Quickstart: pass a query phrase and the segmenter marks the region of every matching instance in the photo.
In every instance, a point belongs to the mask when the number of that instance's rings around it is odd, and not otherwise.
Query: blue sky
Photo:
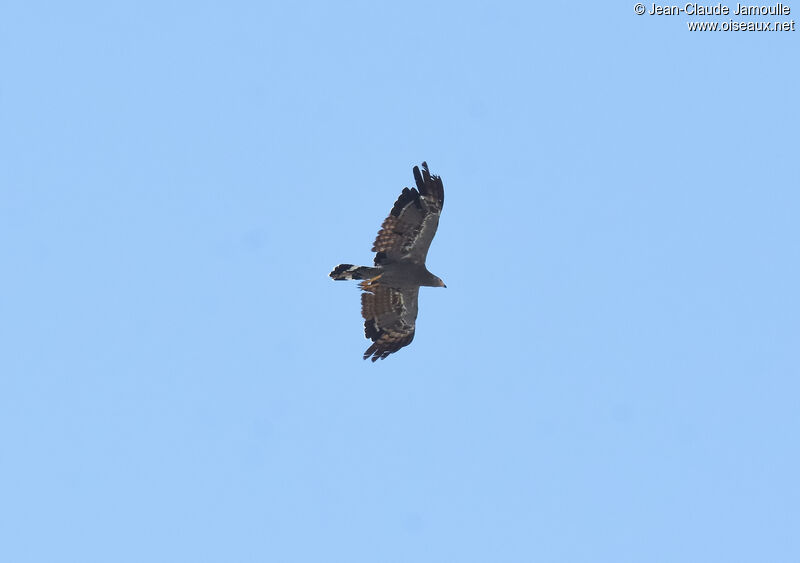
[[[0,343],[0,558],[4,561],[551,562],[787,562],[800,560],[800,298],[797,33],[689,33],[686,16],[636,16],[632,3],[535,4],[80,2],[6,5],[0,22]],[[365,348],[357,287],[326,277],[337,262],[370,263],[373,237],[402,187],[413,184],[412,167],[425,159],[444,182],[447,203],[427,263],[449,288],[423,288],[414,344],[376,365],[360,359]]]

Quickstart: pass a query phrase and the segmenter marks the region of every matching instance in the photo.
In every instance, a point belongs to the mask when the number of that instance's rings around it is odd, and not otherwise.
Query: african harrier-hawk
[[[384,222],[373,245],[372,251],[376,252],[374,267],[340,264],[328,275],[335,280],[364,280],[359,284],[362,291],[362,315],[365,320],[365,336],[374,342],[365,352],[363,358],[382,359],[411,343],[414,337],[420,286],[446,287],[442,280],[428,271],[425,265],[426,255],[436,232],[444,200],[443,184],[440,177],[430,175],[427,163],[422,162],[422,171],[415,165],[413,172],[417,188],[404,188]]]

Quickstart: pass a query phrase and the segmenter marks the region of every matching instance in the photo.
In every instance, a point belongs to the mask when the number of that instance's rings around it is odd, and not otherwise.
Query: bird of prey
[[[376,253],[373,267],[342,264],[335,267],[329,276],[335,280],[364,280],[359,284],[363,292],[361,297],[365,336],[373,342],[364,353],[363,358],[372,360],[383,359],[411,343],[414,337],[418,306],[418,295],[420,286],[446,287],[442,280],[427,270],[425,263],[427,253],[437,229],[444,199],[444,192],[441,177],[430,175],[427,163],[423,161],[421,170],[415,166],[413,172],[417,188],[404,188],[381,227],[371,250]]]

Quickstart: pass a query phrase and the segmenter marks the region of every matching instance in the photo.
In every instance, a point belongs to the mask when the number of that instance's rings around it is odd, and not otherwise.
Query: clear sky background
[[[422,3],[116,2],[6,3],[0,21],[0,560],[11,562],[735,562],[800,560],[800,256],[798,33],[689,33],[686,16],[636,16],[632,3]],[[365,347],[357,286],[326,277],[338,262],[371,264],[371,242],[402,187],[413,184],[412,167],[424,160],[443,178],[447,202],[427,263],[449,288],[422,288],[415,342],[376,365],[360,359]]]

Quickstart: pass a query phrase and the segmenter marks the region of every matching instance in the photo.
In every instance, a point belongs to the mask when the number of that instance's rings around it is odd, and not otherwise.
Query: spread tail
[[[357,266],[350,264],[340,264],[334,268],[332,272],[328,275],[335,280],[359,280],[373,278],[378,270],[378,269],[364,266]]]

